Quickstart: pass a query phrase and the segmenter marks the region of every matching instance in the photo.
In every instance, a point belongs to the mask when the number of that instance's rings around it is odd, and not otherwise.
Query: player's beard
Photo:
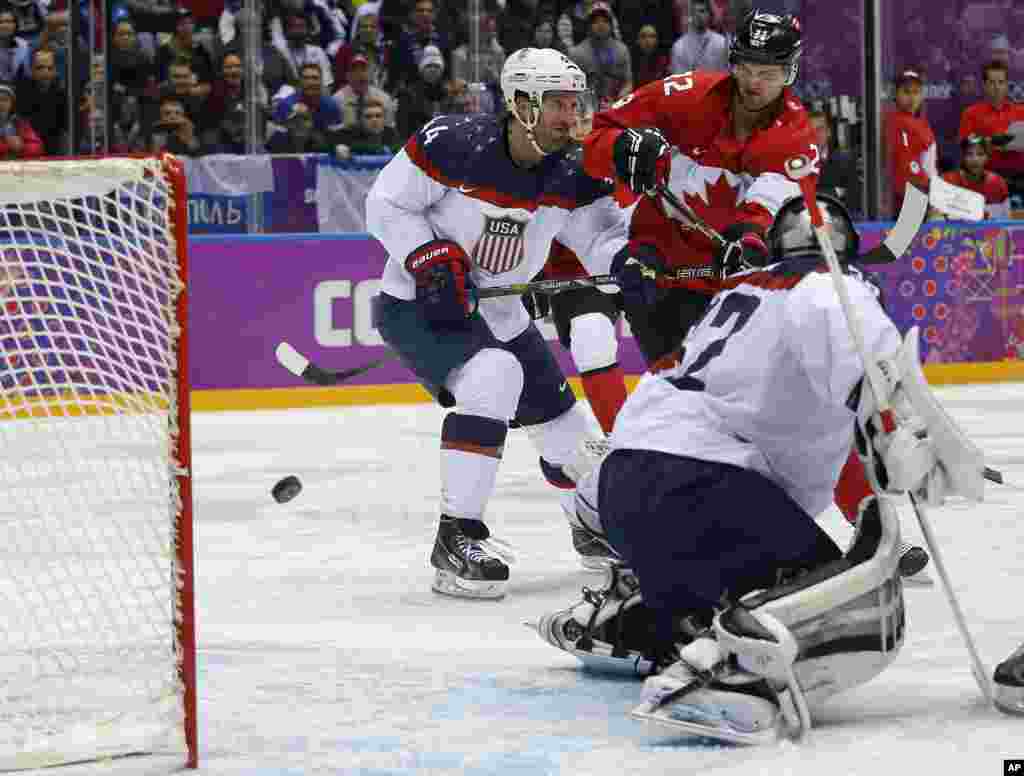
[[[565,128],[560,127],[556,128],[545,128],[541,130],[538,128],[534,130],[538,145],[547,153],[555,153],[565,148],[568,143],[572,140],[571,128],[567,127]]]

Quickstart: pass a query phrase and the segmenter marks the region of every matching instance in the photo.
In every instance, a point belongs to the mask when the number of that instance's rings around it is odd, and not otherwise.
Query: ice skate
[[[1024,644],[996,667],[993,677],[994,681],[994,700],[996,707],[1005,713],[1024,717]]]
[[[927,551],[922,547],[903,542],[899,545],[899,570],[905,584],[917,586],[932,586],[934,581],[927,570],[927,566],[930,561],[930,557]]]
[[[594,571],[601,571],[613,564],[621,564],[622,559],[615,551],[611,549],[605,541],[588,529],[571,523],[571,534],[574,547],[579,556],[580,564],[586,569]]]
[[[637,579],[628,568],[612,564],[605,568],[605,588],[598,590],[583,588],[582,600],[567,608],[544,615],[537,622],[537,631],[544,640],[557,648],[572,654],[589,668],[608,672],[647,675],[653,670],[653,624],[642,602]]]
[[[431,557],[431,564],[436,570],[432,587],[436,592],[461,598],[499,599],[505,595],[509,573],[509,565],[482,545],[491,534],[483,521],[452,518],[445,516],[441,519]]]
[[[630,712],[634,718],[687,735],[735,744],[750,745],[769,744],[778,741],[785,726],[777,695],[763,679],[725,667],[718,645],[712,638],[702,637],[681,648],[680,659],[644,682],[640,704]]]

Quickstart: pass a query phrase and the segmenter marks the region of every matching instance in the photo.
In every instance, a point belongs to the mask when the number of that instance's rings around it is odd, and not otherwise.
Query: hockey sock
[[[584,392],[603,431],[607,434],[611,433],[615,419],[627,396],[624,374],[620,366],[616,363],[607,367],[580,374]]]
[[[441,510],[443,514],[470,519],[480,519],[490,495],[493,490],[507,432],[507,423],[484,417],[453,412],[445,417],[442,428],[441,451]]]
[[[839,479],[834,491],[834,500],[846,520],[852,525],[856,525],[860,506],[864,498],[874,495],[865,473],[863,465],[855,450],[851,452],[841,472]]]

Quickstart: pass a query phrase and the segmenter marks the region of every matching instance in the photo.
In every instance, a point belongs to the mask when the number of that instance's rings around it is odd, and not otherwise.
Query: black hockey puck
[[[279,503],[287,503],[300,493],[302,489],[302,484],[296,475],[289,475],[276,483],[272,490],[272,497]]]

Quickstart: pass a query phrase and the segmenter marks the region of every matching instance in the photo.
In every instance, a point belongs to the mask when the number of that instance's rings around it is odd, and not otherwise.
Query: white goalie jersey
[[[612,435],[612,447],[655,450],[704,460],[718,461],[757,470],[783,487],[795,502],[813,516],[825,510],[832,501],[834,485],[851,449],[856,408],[847,407],[851,391],[865,373],[830,276],[820,259],[810,258],[791,261],[729,278],[701,321],[685,337],[683,361],[671,370],[645,375],[621,410]],[[864,330],[866,351],[876,361],[893,355],[901,346],[900,334],[878,303],[873,287],[856,276],[846,275],[851,300]]]

